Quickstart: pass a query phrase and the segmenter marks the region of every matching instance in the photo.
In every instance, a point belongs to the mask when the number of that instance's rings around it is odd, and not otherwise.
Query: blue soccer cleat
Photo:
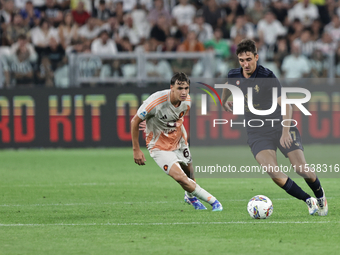
[[[222,205],[217,199],[212,205],[212,211],[222,211],[223,209]]]
[[[190,198],[189,197],[185,195],[185,199],[184,197],[186,203],[190,203],[196,210],[205,210],[207,209],[196,197]]]

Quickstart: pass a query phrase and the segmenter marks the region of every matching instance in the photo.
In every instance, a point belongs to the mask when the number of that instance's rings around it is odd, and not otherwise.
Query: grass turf
[[[209,211],[196,211],[190,206],[183,203],[183,192],[178,184],[162,172],[145,151],[147,165],[142,167],[134,164],[131,149],[70,149],[66,150],[4,150],[0,152],[0,254],[171,254],[244,254],[255,253],[278,254],[336,254],[340,247],[338,240],[340,234],[339,201],[339,178],[322,178],[321,182],[327,193],[330,211],[327,217],[309,217],[306,205],[302,202],[292,198],[279,188],[268,178],[246,179],[237,178],[199,179],[199,184],[218,198],[224,206],[224,211],[212,213],[208,204]],[[272,199],[274,206],[274,212],[270,219],[263,220],[252,220],[246,210],[247,201],[256,194],[264,194]],[[340,146],[306,146],[306,157],[316,162],[340,163],[337,155]],[[245,165],[252,165],[256,163],[247,147],[228,147],[230,158]],[[309,189],[302,179],[294,179],[302,188],[311,193]]]

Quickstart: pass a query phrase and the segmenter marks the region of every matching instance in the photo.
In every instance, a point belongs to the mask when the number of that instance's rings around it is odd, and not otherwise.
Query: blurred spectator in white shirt
[[[292,43],[291,50],[292,54],[285,57],[284,59],[281,67],[283,72],[283,76],[286,78],[298,78],[307,77],[311,70],[310,64],[308,60],[305,56],[301,55],[299,47],[293,44]]]
[[[257,30],[259,35],[260,39],[264,41],[264,42],[267,46],[271,46],[275,44],[278,36],[287,34],[286,33],[286,29],[281,23],[281,22],[276,19],[274,15],[271,11],[268,11],[263,19],[258,22]]]
[[[96,20],[92,17],[87,20],[86,24],[79,28],[78,33],[81,38],[86,39],[92,40],[96,38],[102,30],[101,27],[96,25]]]
[[[136,28],[133,24],[133,20],[131,16],[131,14],[125,14],[124,17],[124,25],[119,28],[119,38],[128,37],[132,45],[138,45],[140,41],[140,37],[138,32]]]
[[[314,20],[319,18],[319,12],[317,6],[311,3],[310,4],[310,0],[303,0],[303,1],[296,4],[293,8],[288,11],[288,17],[290,21],[292,21],[296,18],[300,19],[304,26],[310,26]]]
[[[190,4],[188,4],[188,0],[180,0],[180,1],[179,5],[176,5],[172,10],[172,15],[176,22],[178,26],[185,25],[189,26],[192,23],[196,13],[196,10],[194,6]]]
[[[117,53],[117,48],[116,44],[113,40],[109,38],[109,35],[107,31],[105,30],[100,33],[99,38],[95,39],[92,43],[91,48],[91,52],[95,54],[109,55],[113,55]]]
[[[332,20],[332,22],[325,26],[324,31],[328,32],[331,36],[333,40],[333,41],[338,42],[340,39],[340,19],[338,15],[333,15]]]
[[[40,25],[30,30],[31,37],[32,43],[33,43],[35,47],[42,48],[46,48],[48,45],[51,38],[53,37],[57,39],[58,42],[59,40],[58,30],[52,27],[47,20],[43,19],[40,21]]]
[[[318,40],[315,44],[315,48],[321,51],[324,55],[328,55],[335,52],[337,48],[337,43],[333,41],[332,37],[331,36],[328,32],[325,31],[322,35],[322,38]]]

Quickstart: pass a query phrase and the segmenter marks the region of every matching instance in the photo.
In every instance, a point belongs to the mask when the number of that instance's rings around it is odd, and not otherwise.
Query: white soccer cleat
[[[316,215],[317,215],[319,209],[318,206],[318,202],[316,198],[312,197],[311,197],[306,200],[307,207],[308,205],[309,214],[313,216]]]
[[[325,196],[325,192],[324,191],[322,187],[323,195],[321,198],[317,198],[317,203],[319,208],[318,215],[321,216],[326,216],[328,213],[328,207],[327,200]]]

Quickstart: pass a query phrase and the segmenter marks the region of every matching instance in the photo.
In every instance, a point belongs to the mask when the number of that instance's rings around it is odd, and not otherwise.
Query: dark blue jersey
[[[252,133],[256,132],[265,133],[275,131],[282,129],[281,123],[282,119],[281,112],[281,107],[277,104],[276,110],[271,114],[263,116],[264,115],[256,115],[251,112],[248,107],[248,87],[252,88],[253,100],[253,105],[255,109],[260,110],[266,110],[272,108],[272,90],[275,86],[277,89],[277,98],[281,96],[281,85],[280,83],[272,71],[266,68],[261,65],[257,65],[257,67],[253,74],[247,79],[243,76],[242,69],[243,68],[233,69],[228,73],[228,84],[235,85],[241,89],[244,95],[244,108],[246,124],[248,133]],[[252,127],[248,125],[248,121],[255,119],[262,120],[264,124],[262,127]],[[260,126],[262,121],[251,121],[249,125],[256,126]],[[274,119],[276,121],[268,121]]]

